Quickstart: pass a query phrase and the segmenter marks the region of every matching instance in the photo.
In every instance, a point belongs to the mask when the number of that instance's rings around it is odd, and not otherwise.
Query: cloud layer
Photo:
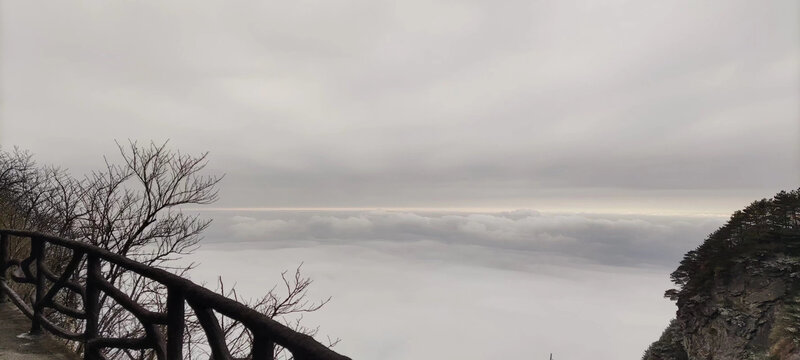
[[[310,296],[315,299],[334,297],[324,310],[304,316],[305,324],[321,327],[320,334],[343,338],[336,350],[355,358],[391,359],[452,358],[475,360],[490,358],[546,358],[551,351],[558,358],[610,360],[639,357],[650,342],[657,338],[676,310],[673,304],[661,296],[670,285],[668,275],[679,247],[695,247],[704,228],[718,223],[722,219],[699,219],[619,217],[588,215],[544,215],[528,211],[500,214],[423,214],[407,212],[314,213],[302,212],[249,213],[218,222],[199,251],[187,259],[201,264],[191,272],[193,281],[213,283],[219,275],[238,286],[240,295],[256,297],[280,282],[279,273],[303,263],[303,272],[315,280]]]
[[[344,244],[377,246],[390,251],[409,252],[418,251],[418,256],[425,256],[425,244],[444,244],[444,254],[436,255],[448,258],[465,258],[485,263],[497,260],[488,254],[555,256],[609,265],[648,266],[674,266],[682,254],[698,245],[707,235],[722,223],[723,219],[715,217],[690,217],[570,214],[544,214],[527,210],[499,213],[449,213],[382,211],[341,212],[287,211],[251,212],[217,217],[218,221],[206,239],[210,242],[257,242],[260,246],[273,248]],[[413,243],[418,247],[403,248]]]
[[[516,358],[546,358],[551,351],[558,358],[610,360],[639,357],[674,315],[674,305],[662,297],[663,291],[671,286],[668,275],[684,252],[698,245],[704,237],[725,220],[719,217],[694,217],[539,213],[529,210],[488,213],[399,211],[284,211],[208,212],[216,220],[199,251],[186,260],[202,263],[192,273],[192,280],[211,283],[220,275],[239,286],[240,294],[256,297],[279,281],[280,272],[304,262],[303,271],[315,281],[312,298],[334,298],[322,312],[308,314],[304,320],[309,326],[321,325],[321,333],[344,339],[337,350],[354,358],[408,359],[433,358],[485,359],[493,357]]]

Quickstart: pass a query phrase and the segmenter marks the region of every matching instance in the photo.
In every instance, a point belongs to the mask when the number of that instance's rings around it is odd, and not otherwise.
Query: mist
[[[310,294],[312,300],[332,299],[322,310],[304,315],[305,326],[320,326],[319,339],[341,338],[335,349],[354,358],[398,360],[428,358],[486,359],[495,357],[545,359],[552,353],[556,359],[605,359],[638,358],[650,342],[657,338],[676,310],[673,303],[661,296],[671,286],[668,276],[681,254],[699,244],[705,235],[723,222],[724,218],[582,214],[550,214],[527,210],[492,213],[401,212],[379,210],[371,211],[249,211],[204,213],[217,219],[197,252],[187,259],[200,264],[191,274],[192,280],[214,286],[219,275],[228,283],[235,283],[241,296],[258,297],[281,282],[280,272],[302,266],[302,272],[314,280]]]

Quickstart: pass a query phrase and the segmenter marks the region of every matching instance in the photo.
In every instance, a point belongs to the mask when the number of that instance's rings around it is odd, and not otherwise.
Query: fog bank
[[[676,254],[699,243],[707,230],[718,225],[723,219],[563,214],[557,215],[525,211],[491,214],[387,212],[369,212],[259,212],[219,215],[204,244],[191,258],[201,264],[191,275],[196,282],[213,283],[218,275],[237,286],[244,296],[258,296],[280,282],[280,272],[303,264],[304,273],[314,279],[311,296],[316,299],[334,297],[325,309],[305,316],[305,325],[320,326],[320,335],[343,339],[335,350],[354,358],[399,360],[427,358],[456,358],[460,359],[515,358],[546,359],[551,351],[556,359],[605,359],[638,358],[647,346],[658,337],[676,308],[661,296],[670,285],[668,278]]]

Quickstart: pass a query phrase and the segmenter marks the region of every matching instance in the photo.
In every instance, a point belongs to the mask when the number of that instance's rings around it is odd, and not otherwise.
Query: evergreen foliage
[[[643,355],[642,360],[688,360],[688,356],[682,344],[683,336],[679,325],[676,319],[673,319],[668,327],[663,332],[660,338],[655,342],[650,345]]]
[[[755,201],[742,210],[734,212],[726,224],[708,236],[706,240],[695,249],[686,253],[678,268],[671,275],[671,279],[679,288],[666,291],[665,297],[675,300],[687,299],[709,288],[708,283],[716,278],[724,277],[737,259],[750,256],[760,257],[772,253],[783,253],[789,255],[800,256],[800,189],[789,191],[781,191],[772,198]]]

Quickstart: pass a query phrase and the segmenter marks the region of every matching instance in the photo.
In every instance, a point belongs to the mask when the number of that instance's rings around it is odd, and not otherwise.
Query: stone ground
[[[0,360],[78,360],[77,356],[68,352],[65,347],[47,335],[43,335],[32,338],[18,337],[22,334],[27,334],[30,327],[30,320],[20,312],[17,309],[11,302],[0,303]]]

